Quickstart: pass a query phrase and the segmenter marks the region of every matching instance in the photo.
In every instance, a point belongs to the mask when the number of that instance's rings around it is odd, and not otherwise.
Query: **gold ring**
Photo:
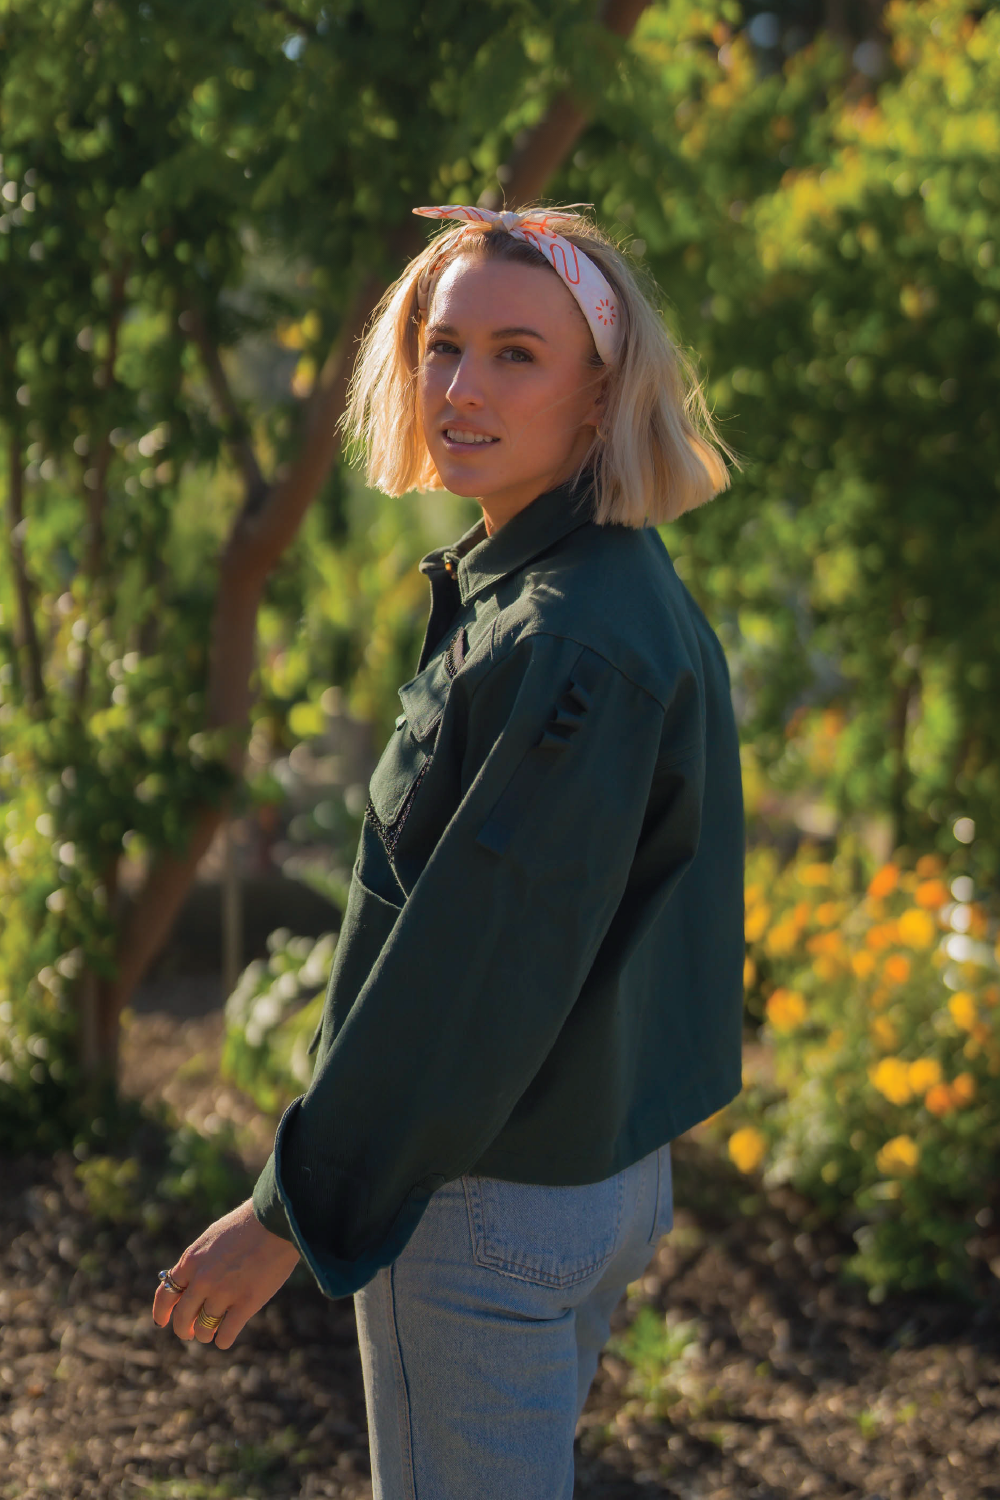
[[[183,1293],[185,1288],[179,1285],[174,1279],[170,1269],[162,1270],[158,1273],[158,1278],[162,1285],[172,1292],[179,1295]]]
[[[208,1314],[203,1303],[195,1319],[196,1324],[213,1331],[218,1328],[226,1314],[214,1315]]]

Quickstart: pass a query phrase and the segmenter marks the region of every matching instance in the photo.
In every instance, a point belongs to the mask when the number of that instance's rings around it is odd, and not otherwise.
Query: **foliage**
[[[114,0],[9,0],[0,13],[0,448],[8,523],[0,556],[0,812],[6,857],[0,867],[0,1131],[42,1129],[45,1140],[73,1130],[79,1007],[88,986],[112,983],[121,949],[124,882],[134,889],[159,856],[184,849],[196,813],[229,795],[241,740],[209,725],[206,690],[219,551],[247,495],[248,467],[266,485],[296,453],[305,398],[360,284],[398,267],[397,235],[412,205],[494,177],[515,133],[539,114],[547,94],[595,45],[596,21],[582,0],[522,0],[516,5],[431,0],[404,13],[390,0],[363,7],[304,0],[297,13],[248,1],[121,4]],[[319,501],[317,529],[329,542],[298,567],[310,586],[304,610],[293,564],[271,583],[265,614],[261,715],[277,748],[321,692],[323,649],[365,713],[383,713],[387,682],[412,647],[418,605],[392,526],[342,554],[344,482],[334,474]],[[585,66],[584,92],[614,64],[604,45]],[[297,669],[295,639],[318,636],[307,671]]]
[[[152,1232],[160,1231],[181,1203],[198,1214],[214,1220],[228,1212],[247,1189],[246,1174],[240,1166],[231,1130],[222,1130],[209,1139],[189,1125],[174,1126],[146,1114],[137,1124],[144,1137],[141,1153],[124,1155],[110,1151],[91,1155],[78,1142],[77,1151],[84,1156],[75,1171],[83,1187],[91,1214],[99,1222],[122,1225],[140,1225]]]
[[[665,1317],[649,1306],[643,1306],[621,1335],[608,1340],[607,1351],[632,1367],[626,1394],[647,1403],[654,1402],[664,1415],[681,1394],[679,1387],[685,1361],[697,1348],[699,1335],[697,1324],[678,1320],[669,1313]]]
[[[721,1115],[732,1159],[744,1173],[763,1169],[765,1184],[791,1183],[828,1215],[854,1225],[859,1249],[851,1268],[874,1287],[969,1289],[972,1253],[991,1257],[1000,1247],[978,1233],[1000,1214],[996,1169],[1000,1138],[1000,985],[998,975],[1000,911],[985,893],[973,846],[961,848],[948,863],[935,854],[912,860],[902,851],[858,891],[855,860],[848,849],[827,862],[806,849],[781,870],[772,850],[756,850],[749,859],[747,892],[747,1003],[762,1019],[762,1038],[773,1052],[774,1076],[751,1080],[742,1098]]]
[[[279,929],[268,936],[269,960],[255,960],[245,969],[226,1004],[226,1036],[222,1060],[222,1075],[249,1093],[264,1111],[274,1114],[280,1112],[293,1096],[307,1088],[313,1067],[307,1048],[319,1023],[336,940],[331,933],[315,939],[293,936],[288,929]]]
[[[890,70],[878,89],[849,71],[844,54],[824,34],[762,79],[735,8],[717,3],[651,7],[637,32],[637,95],[589,133],[560,186],[566,198],[593,197],[600,217],[622,223],[670,298],[668,316],[698,353],[723,430],[744,457],[731,494],[668,530],[679,568],[720,629],[731,661],[745,738],[781,790],[806,786],[823,795],[848,824],[881,809],[892,815],[898,841],[947,849],[949,821],[967,814],[995,839],[1000,733],[994,657],[998,603],[992,575],[1000,522],[1000,324],[1000,178],[1000,10],[971,11],[961,0],[894,0],[882,14],[891,44]],[[815,756],[818,732],[831,714],[841,726]]]

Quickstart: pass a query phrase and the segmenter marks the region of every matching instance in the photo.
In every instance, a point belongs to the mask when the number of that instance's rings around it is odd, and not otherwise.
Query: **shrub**
[[[222,1075],[247,1092],[268,1113],[279,1113],[285,1105],[308,1085],[313,1067],[307,1048],[320,1019],[337,937],[329,932],[316,939],[295,936],[282,927],[268,937],[269,959],[253,961],[244,971],[226,1004],[226,1035],[222,1060]]]
[[[828,1215],[852,1226],[859,1249],[849,1267],[875,1287],[969,1289],[974,1255],[991,1260],[1000,1249],[986,1234],[999,1207],[996,1165],[1000,1139],[1000,985],[997,981],[996,918],[965,872],[936,855],[910,862],[901,856],[877,870],[863,891],[853,886],[853,861],[844,854],[827,863],[806,850],[781,870],[773,850],[753,852],[748,859],[746,980],[750,1013],[759,1016],[774,1075],[751,1082],[739,1101],[722,1114],[730,1157],[744,1173],[762,1169],[765,1185],[790,1183]]]

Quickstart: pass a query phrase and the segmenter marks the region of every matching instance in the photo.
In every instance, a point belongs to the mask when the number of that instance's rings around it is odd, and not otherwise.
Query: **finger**
[[[172,1311],[183,1294],[182,1292],[172,1292],[165,1284],[161,1284],[154,1295],[152,1315],[154,1322],[159,1326],[165,1326],[169,1320]]]
[[[249,1319],[250,1314],[245,1310],[234,1306],[228,1309],[225,1318],[216,1333],[215,1340],[216,1346],[222,1350],[229,1350]]]
[[[222,1322],[208,1328],[202,1321],[202,1313],[209,1317],[221,1316],[224,1322],[227,1309],[218,1310],[211,1308],[206,1304],[202,1304],[194,1319],[193,1330],[195,1339],[202,1343],[210,1343],[215,1339],[218,1329],[222,1327]]]
[[[173,1307],[171,1322],[172,1330],[178,1338],[186,1342],[191,1341],[196,1336],[194,1325],[198,1313],[205,1299],[206,1294],[205,1289],[191,1285],[186,1289],[184,1294]]]

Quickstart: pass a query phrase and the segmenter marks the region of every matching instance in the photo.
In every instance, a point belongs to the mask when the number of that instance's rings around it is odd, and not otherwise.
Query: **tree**
[[[521,148],[504,183],[518,198],[536,194],[584,122],[582,99],[611,76],[643,0],[609,0],[599,15],[578,0],[464,6],[453,0],[288,6],[231,0],[212,7],[148,0],[137,8],[110,0],[10,0],[2,7],[0,419],[7,462],[8,546],[1,585],[0,815],[5,827],[0,1017],[9,1027],[0,1083],[35,1082],[34,1118],[67,1081],[74,1032],[91,1074],[114,1069],[119,1011],[167,932],[240,774],[253,686],[255,622],[269,576],[336,465],[336,427],[355,343],[381,291],[422,238],[410,207],[493,182],[515,135]],[[255,403],[234,386],[229,349],[259,341],[289,368],[273,338],[297,345],[291,389]],[[117,890],[124,841],[149,850],[148,874],[127,908]],[[274,262],[290,269],[270,282],[261,269]]]

